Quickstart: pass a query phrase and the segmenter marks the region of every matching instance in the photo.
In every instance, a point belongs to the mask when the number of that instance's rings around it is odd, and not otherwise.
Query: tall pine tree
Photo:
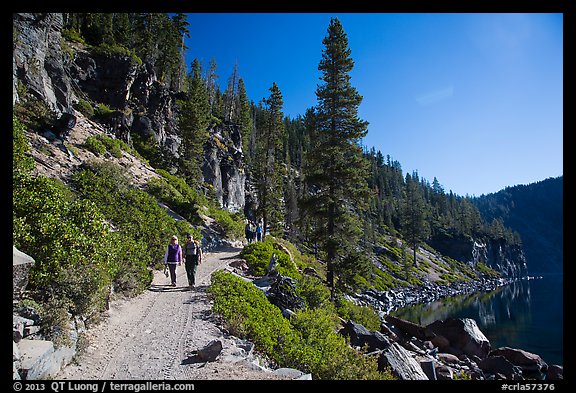
[[[186,179],[189,184],[196,184],[200,181],[201,169],[204,153],[203,147],[209,136],[207,130],[210,118],[210,112],[209,99],[207,91],[201,76],[201,66],[196,58],[192,64],[191,74],[188,78],[189,86],[187,99],[180,102],[181,109],[180,114],[179,123],[182,136],[182,168]]]
[[[263,218],[263,235],[264,237],[268,228],[272,234],[280,234],[282,227],[282,188],[283,172],[281,164],[282,152],[282,142],[285,132],[284,128],[282,108],[284,104],[281,91],[275,81],[270,89],[270,96],[263,101],[266,108],[265,122],[258,135],[258,139],[256,143],[256,155],[254,165],[256,169],[256,178],[258,194],[258,214]]]
[[[256,155],[253,164],[258,193],[258,214],[263,220],[263,234],[265,237],[268,228],[272,234],[279,234],[282,229],[282,207],[281,203],[283,192],[283,172],[281,164],[283,141],[285,131],[282,112],[283,98],[280,90],[275,82],[270,89],[271,95],[263,101],[266,108],[264,122],[260,127],[256,144]]]
[[[415,171],[412,176],[406,174],[406,193],[401,212],[401,222],[404,235],[413,248],[413,263],[417,267],[417,250],[419,246],[429,235],[429,225],[427,219],[427,206],[421,190],[419,186],[418,175]]]
[[[366,180],[368,172],[367,162],[363,158],[359,140],[366,135],[368,123],[359,118],[357,110],[363,98],[350,83],[350,73],[354,66],[346,35],[338,18],[332,18],[326,36],[323,41],[325,47],[318,67],[322,74],[323,85],[318,86],[316,93],[318,104],[315,110],[314,125],[310,136],[311,148],[307,155],[305,165],[305,177],[310,195],[304,201],[303,206],[308,214],[316,216],[316,228],[314,239],[320,246],[327,265],[327,281],[334,297],[336,284],[343,287],[347,284],[352,284],[357,274],[366,274],[370,266],[369,261],[357,248],[362,231],[359,209],[365,205],[368,190]]]

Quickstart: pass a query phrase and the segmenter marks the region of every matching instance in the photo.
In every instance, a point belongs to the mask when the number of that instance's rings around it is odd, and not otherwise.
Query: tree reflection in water
[[[493,349],[504,346],[522,349],[538,354],[550,364],[563,364],[563,332],[562,328],[563,318],[562,281],[560,276],[560,280],[548,278],[532,280],[522,279],[490,291],[445,298],[426,304],[421,304],[399,309],[390,314],[425,326],[437,320],[445,320],[449,318],[473,318],[483,333],[490,341]]]

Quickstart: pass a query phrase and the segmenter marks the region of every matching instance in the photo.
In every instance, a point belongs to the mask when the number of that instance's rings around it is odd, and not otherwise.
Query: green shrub
[[[30,129],[36,131],[42,131],[51,129],[57,119],[55,112],[52,111],[44,100],[38,98],[28,93],[26,96],[20,96],[20,102],[14,106],[14,114],[19,118],[20,122]]]
[[[337,298],[336,305],[336,309],[339,316],[346,320],[351,320],[362,325],[371,331],[379,331],[381,322],[379,316],[372,307],[361,306],[357,305],[341,296]]]
[[[13,186],[13,243],[22,251],[32,256],[36,261],[29,274],[29,284],[32,289],[39,289],[44,296],[59,296],[72,302],[72,311],[77,314],[88,315],[101,309],[114,272],[113,261],[109,253],[113,246],[110,241],[108,225],[93,203],[83,200],[72,200],[62,191],[61,181],[39,176],[23,178]]]
[[[478,262],[476,266],[476,268],[480,274],[493,278],[498,278],[501,274],[488,266],[483,262]]]
[[[147,185],[147,190],[158,199],[165,202],[176,211],[189,221],[195,224],[201,224],[202,222],[199,211],[200,206],[206,206],[206,215],[214,219],[221,229],[225,237],[233,239],[241,239],[244,235],[243,217],[237,213],[232,213],[217,206],[215,202],[210,200],[188,185],[184,179],[171,174],[161,169],[157,172],[164,178],[160,179],[152,179]]]
[[[142,65],[142,60],[136,55],[134,51],[127,48],[123,46],[115,44],[102,43],[102,44],[92,48],[94,53],[108,57],[128,57],[133,65]]]
[[[183,221],[177,222],[161,207],[157,203],[154,197],[143,191],[131,186],[129,180],[120,166],[111,162],[97,162],[84,165],[83,169],[73,175],[72,179],[77,190],[83,197],[96,202],[107,219],[122,233],[129,237],[134,241],[139,241],[143,250],[143,254],[136,250],[131,252],[139,255],[145,266],[154,267],[163,257],[165,248],[171,235],[175,234],[180,238],[184,238],[186,233],[198,233],[191,225]]]
[[[292,367],[312,374],[314,379],[392,379],[390,372],[378,372],[376,358],[366,357],[348,345],[345,338],[337,333],[338,319],[335,314],[324,308],[300,310],[288,320],[283,317],[279,308],[269,303],[264,293],[253,285],[228,272],[217,271],[212,274],[212,283],[208,289],[209,295],[213,301],[212,311],[222,316],[232,334],[249,339],[254,342],[258,350],[263,351],[281,367]]]
[[[81,43],[81,44],[86,45],[86,43],[80,32],[75,29],[62,29],[61,33],[64,38],[70,41]]]
[[[346,339],[337,332],[338,320],[334,314],[322,308],[298,311],[290,320],[295,329],[303,336],[299,346],[306,349],[299,351],[305,356],[294,363],[302,365],[309,365],[309,370],[312,374],[314,379],[329,380],[370,380],[393,379],[389,372],[379,372],[376,358],[368,357],[349,346]]]
[[[80,99],[78,102],[73,105],[74,108],[89,118],[93,117],[94,113],[94,110],[92,106],[88,101],[84,99]]]
[[[310,276],[304,274],[297,282],[296,290],[298,295],[304,299],[307,307],[310,308],[318,308],[322,307],[327,308],[332,306],[330,299],[331,294],[329,288],[318,278]]]
[[[253,285],[227,272],[217,271],[212,274],[210,286],[208,292],[214,302],[212,308],[214,312],[222,316],[232,334],[250,338],[258,348],[277,358],[283,349],[278,348],[279,343],[288,341],[292,342],[294,333],[291,329],[289,321],[284,318],[279,308],[269,303],[264,293]]]
[[[15,115],[13,115],[13,176],[19,176],[29,174],[35,167],[35,163],[34,159],[26,154],[29,150],[29,146],[27,140],[24,135],[25,127]]]
[[[195,195],[191,195],[192,190],[188,188],[178,187],[174,185],[174,181],[171,182],[165,175],[161,178],[153,178],[148,181],[146,188],[148,192],[159,200],[164,202],[190,222],[198,225],[203,222],[198,213],[197,196]],[[162,170],[158,172],[162,175]]]
[[[107,152],[107,149],[103,142],[96,135],[92,135],[87,138],[84,143],[84,147],[93,153],[98,156],[103,155]]]
[[[257,276],[263,276],[267,274],[267,268],[271,258],[272,254],[275,254],[278,265],[277,270],[282,275],[298,279],[299,275],[287,254],[275,247],[275,243],[272,237],[268,236],[265,241],[252,243],[244,247],[241,253],[241,257],[245,259],[253,274]]]
[[[107,151],[108,151],[116,158],[122,158],[122,149],[129,152],[130,150],[129,146],[124,142],[118,139],[110,137],[104,134],[97,134],[96,136],[102,143],[105,147]]]
[[[94,117],[98,119],[105,119],[113,113],[114,113],[114,110],[109,107],[108,105],[101,103],[99,103],[94,110]]]
[[[208,215],[216,220],[224,232],[226,236],[232,239],[237,240],[244,238],[244,230],[243,217],[237,213],[233,213],[210,204]]]

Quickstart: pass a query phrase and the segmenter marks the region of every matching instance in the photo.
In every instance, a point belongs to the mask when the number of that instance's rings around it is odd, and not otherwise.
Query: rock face
[[[429,245],[441,253],[454,259],[462,261],[472,265],[482,262],[488,266],[501,273],[503,277],[521,277],[527,275],[527,270],[526,259],[521,247],[512,245],[503,240],[492,240],[486,241],[465,236],[460,235],[456,236],[449,236],[445,234],[437,234],[428,241]]]
[[[379,358],[378,365],[379,369],[383,369],[386,367],[390,367],[393,373],[401,380],[427,380],[429,379],[422,369],[420,365],[409,352],[396,342],[394,342],[390,347],[383,351]]]
[[[62,14],[56,13],[40,14],[22,13],[13,15],[14,29],[13,84],[13,104],[20,101],[18,85],[23,84],[32,95],[46,103],[59,119],[63,113],[75,114],[72,106],[82,98],[91,102],[93,106],[104,104],[113,110],[99,120],[109,133],[130,144],[133,133],[146,139],[154,138],[165,162],[175,173],[181,153],[182,139],[178,124],[179,109],[178,100],[185,97],[184,93],[171,90],[158,81],[152,64],[141,63],[127,55],[109,54],[96,50],[91,50],[78,43],[65,43],[65,49],[61,32],[63,25]],[[205,156],[203,168],[203,180],[212,186],[221,207],[233,212],[239,212],[245,208],[246,180],[242,150],[242,137],[238,126],[230,123],[212,124],[209,141],[205,145]]]
[[[426,326],[427,335],[431,338],[435,336],[442,336],[448,340],[448,346],[438,348],[446,352],[451,353],[457,356],[463,354],[471,357],[475,356],[481,359],[486,357],[490,351],[491,346],[489,341],[480,330],[474,320],[469,318],[464,318],[460,319],[449,319],[445,321],[438,320]]]
[[[351,343],[381,343],[371,346],[374,350],[370,355],[378,355],[379,370],[388,367],[399,379],[408,380],[430,379],[435,380],[448,380],[465,378],[477,380],[563,380],[563,367],[555,365],[548,366],[538,355],[514,348],[504,347],[490,350],[491,345],[472,318],[438,320],[426,326],[422,326],[399,318],[387,316],[381,325],[380,334],[384,339],[375,342],[376,332],[371,332],[350,320],[339,333],[350,337]]]
[[[78,333],[84,329],[81,321],[71,320],[66,340],[67,344],[55,347],[53,342],[44,339],[41,333],[41,317],[33,308],[19,306],[13,308],[13,379],[34,380],[54,377],[62,367],[71,362],[76,353],[76,348],[78,340]],[[14,299],[18,299],[20,292],[26,285],[28,281],[28,272],[34,263],[34,259],[18,250],[13,245],[13,265],[14,269],[13,280]]]
[[[216,197],[221,206],[226,209],[233,212],[238,212],[243,210],[245,206],[246,180],[246,174],[244,170],[241,136],[239,127],[233,124],[227,123],[214,125],[210,131],[211,137],[205,145],[205,159],[202,169],[204,181],[213,187]]]
[[[26,87],[31,94],[47,103],[50,108],[59,116],[62,112],[71,110],[72,102],[74,95],[72,91],[70,80],[66,74],[67,60],[63,53],[61,46],[61,31],[63,24],[62,14],[56,13],[39,14],[23,13],[13,14],[14,35],[13,58],[13,104],[20,101],[17,90],[17,81],[20,80]]]
[[[71,65],[69,70],[73,83],[81,89],[83,94],[93,102],[105,104],[116,110],[109,114],[102,121],[108,126],[108,131],[124,141],[129,142],[132,131],[145,138],[154,137],[168,161],[175,160],[179,157],[181,138],[178,134],[177,118],[178,112],[177,99],[182,97],[181,93],[171,91],[160,84],[152,67],[148,64],[140,64],[136,62],[129,56],[109,55],[90,52],[80,47],[76,48],[74,61]]]
[[[22,292],[28,283],[28,273],[35,262],[33,258],[26,254],[21,252],[13,245],[13,300],[18,300]]]

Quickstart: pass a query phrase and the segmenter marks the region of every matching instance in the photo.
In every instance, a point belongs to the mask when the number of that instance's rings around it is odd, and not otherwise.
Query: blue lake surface
[[[417,305],[396,310],[392,315],[423,325],[427,325],[438,319],[444,320],[450,318],[470,318],[475,319],[480,329],[489,340],[493,349],[504,346],[521,349],[540,355],[547,364],[563,365],[563,281],[562,274],[529,280],[523,279],[501,287],[491,292],[478,293],[442,299],[425,305]]]

